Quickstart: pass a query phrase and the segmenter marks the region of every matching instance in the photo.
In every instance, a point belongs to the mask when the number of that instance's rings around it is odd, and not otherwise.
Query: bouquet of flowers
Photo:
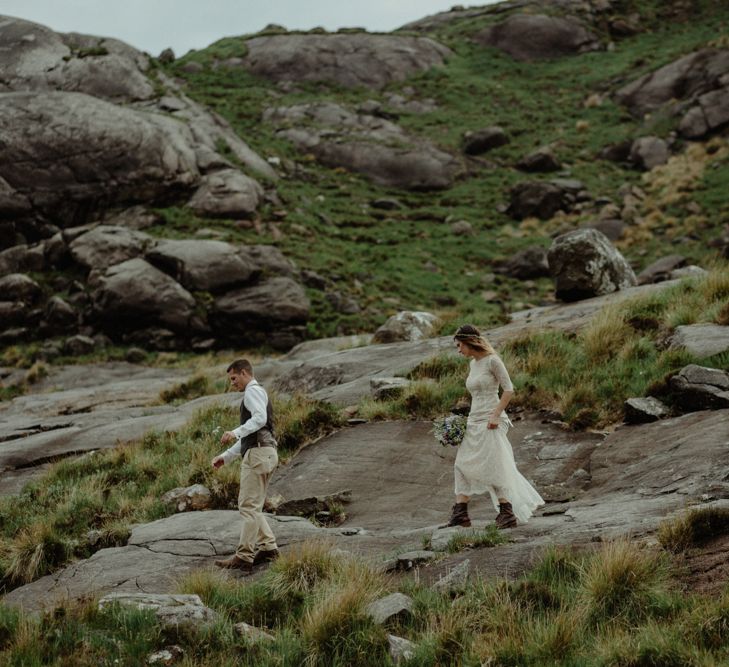
[[[437,441],[443,446],[458,446],[462,441],[466,432],[467,418],[461,415],[455,415],[451,415],[437,419],[433,423],[433,432]]]

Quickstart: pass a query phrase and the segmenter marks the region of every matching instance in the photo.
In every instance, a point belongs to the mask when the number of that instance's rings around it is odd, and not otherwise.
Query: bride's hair
[[[495,350],[491,345],[481,334],[475,326],[468,324],[464,324],[458,328],[454,336],[454,340],[464,343],[473,349],[485,352],[488,354],[495,354]]]

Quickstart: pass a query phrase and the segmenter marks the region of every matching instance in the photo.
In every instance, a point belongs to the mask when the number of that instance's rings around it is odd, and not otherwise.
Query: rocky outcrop
[[[155,94],[154,87],[144,73],[149,65],[147,57],[140,52],[117,40],[73,33],[59,34],[44,26],[17,18],[0,15],[0,41],[4,46],[0,56],[0,69],[3,73],[0,92],[63,90],[69,92],[79,92],[116,102],[128,102],[151,99]]]
[[[670,110],[682,117],[679,126],[682,136],[693,139],[701,138],[729,123],[729,50],[707,48],[694,52],[643,76],[618,90],[615,94],[616,100],[629,108],[633,115],[640,117],[647,113],[671,105]]]
[[[124,341],[161,349],[174,349],[193,345],[208,349],[245,331],[245,339],[259,341],[267,337],[268,327],[275,324],[275,331],[271,333],[277,347],[285,349],[301,341],[308,316],[308,302],[294,267],[277,248],[270,246],[237,246],[220,241],[156,239],[143,232],[112,225],[92,225],[63,230],[38,246],[41,257],[47,257],[49,267],[75,268],[89,273],[86,286],[72,280],[56,282],[57,289],[71,292],[66,300],[44,292],[39,285],[23,274],[12,274],[0,279],[8,284],[5,301],[0,301],[0,334],[6,342],[65,334],[106,332],[114,341]],[[241,288],[245,299],[251,299],[247,306],[231,307]],[[27,288],[22,293],[12,285],[35,284],[32,300]],[[220,309],[215,306],[213,295],[222,300]],[[47,354],[60,354],[60,344],[55,352],[48,346]]]
[[[517,60],[524,61],[540,61],[592,51],[601,48],[598,39],[580,23],[574,19],[549,16],[541,14],[515,14],[500,23],[488,27],[474,35],[474,40],[481,45],[498,48]]]
[[[335,103],[323,102],[265,110],[263,119],[280,127],[279,135],[289,140],[301,151],[312,154],[325,166],[340,167],[363,174],[377,184],[415,190],[443,189],[450,186],[460,166],[454,157],[424,140],[412,137],[391,121],[372,115],[353,112]]]
[[[185,126],[163,116],[131,110],[81,93],[48,92],[44,93],[9,93],[0,95],[0,131],[4,139],[0,151],[0,178],[11,188],[14,199],[26,202],[25,213],[46,217],[63,224],[87,220],[113,204],[169,201],[190,189],[200,179],[189,131]],[[0,216],[18,211],[11,201],[10,208],[0,208]]]
[[[633,270],[621,254],[602,233],[593,229],[581,229],[558,236],[553,242],[548,252],[548,261],[551,273],[554,278],[557,298],[567,301],[572,301],[602,295],[636,285],[637,281]]]
[[[412,75],[442,64],[451,53],[449,49],[428,38],[358,33],[341,35],[316,34],[312,35],[294,34],[262,36],[246,40],[247,55],[238,64],[256,75],[276,81],[304,81],[325,82],[347,87],[364,87],[380,89],[392,82],[403,81]]]

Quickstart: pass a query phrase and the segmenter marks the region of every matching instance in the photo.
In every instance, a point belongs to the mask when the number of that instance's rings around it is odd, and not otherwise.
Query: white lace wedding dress
[[[498,497],[504,498],[509,501],[519,522],[526,523],[537,507],[543,505],[544,501],[534,488],[517,470],[507,432],[511,423],[504,410],[500,416],[498,429],[488,429],[488,422],[499,401],[498,387],[511,391],[513,387],[506,368],[499,357],[494,354],[478,359],[472,359],[466,385],[473,398],[465,436],[459,447],[455,462],[455,494],[468,496],[489,493],[494,506],[498,511]]]

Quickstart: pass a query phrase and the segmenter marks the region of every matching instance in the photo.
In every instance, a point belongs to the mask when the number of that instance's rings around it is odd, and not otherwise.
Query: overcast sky
[[[304,30],[320,26],[332,31],[342,27],[363,27],[373,31],[390,31],[408,22],[448,9],[459,0],[0,0],[0,13],[41,23],[59,32],[77,32],[118,38],[154,55],[170,45],[178,57],[192,48],[200,49],[222,37],[256,32],[271,22],[288,28]],[[496,0],[480,0],[475,6],[491,4]]]

